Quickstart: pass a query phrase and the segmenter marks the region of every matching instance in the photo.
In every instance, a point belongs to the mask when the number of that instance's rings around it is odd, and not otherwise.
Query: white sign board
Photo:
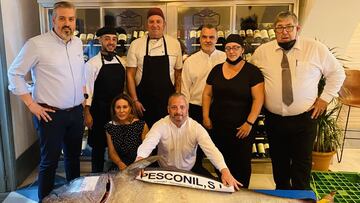
[[[172,185],[192,188],[206,190],[222,192],[234,192],[234,186],[225,186],[220,182],[212,179],[197,175],[184,172],[180,172],[161,170],[147,170],[143,172],[143,176],[137,176],[136,179],[146,182],[159,184]]]

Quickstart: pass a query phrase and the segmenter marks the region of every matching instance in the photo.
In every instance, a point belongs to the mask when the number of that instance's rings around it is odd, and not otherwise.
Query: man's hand
[[[232,186],[236,189],[234,190],[239,190],[239,186],[244,186],[234,178],[230,172],[228,168],[225,168],[221,170],[221,179],[223,184],[227,186]]]
[[[246,138],[249,134],[252,128],[252,126],[246,122],[244,124],[237,128],[238,132],[237,131],[236,137],[238,137],[240,139]]]
[[[92,129],[93,123],[93,118],[90,112],[86,110],[84,112],[84,118],[85,126],[89,128],[90,129]]]
[[[315,102],[307,111],[309,111],[313,109],[313,112],[311,116],[312,119],[317,119],[321,114],[325,113],[328,105],[328,103],[322,99],[318,97]]]
[[[137,100],[136,102],[135,100],[135,105],[137,112],[140,117],[143,117],[143,112],[146,111],[141,102]]]
[[[140,175],[140,177],[144,176],[144,169],[142,169],[140,170],[138,175]],[[134,162],[138,161],[145,158],[139,156],[137,157],[136,158]]]
[[[33,102],[28,105],[29,110],[37,117],[39,121],[42,119],[46,122],[48,122],[52,120],[52,119],[47,112],[55,112],[54,110],[40,106],[39,104],[33,101]]]

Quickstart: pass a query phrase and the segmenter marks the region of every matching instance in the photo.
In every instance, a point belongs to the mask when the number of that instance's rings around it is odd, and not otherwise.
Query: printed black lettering
[[[171,173],[166,173],[165,175],[165,179],[169,180],[173,180],[171,179],[173,178]],[[170,177],[169,178],[169,176],[170,176]]]
[[[187,183],[192,184],[192,178],[193,177],[189,176],[184,175],[183,179],[184,177],[184,183]]]
[[[147,177],[148,175],[148,173],[144,172],[142,176],[143,177]]]
[[[173,177],[176,182],[182,182],[182,178],[183,180],[182,176],[177,174],[178,175],[174,175]]]
[[[211,189],[215,189],[214,182],[210,181],[208,181],[208,187]]]
[[[203,187],[203,185],[199,183],[199,179],[197,178],[196,177],[196,181],[195,181],[197,186]]]
[[[149,179],[155,179],[156,173],[149,173],[148,178]]]
[[[156,179],[160,180],[164,179],[164,174],[160,172],[156,174],[158,175],[157,176]]]

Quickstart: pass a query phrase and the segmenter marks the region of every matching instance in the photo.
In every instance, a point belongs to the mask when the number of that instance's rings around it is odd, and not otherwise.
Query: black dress
[[[236,138],[237,128],[239,127],[245,122],[251,110],[252,102],[251,87],[252,87],[264,81],[262,74],[258,68],[252,64],[246,62],[237,75],[230,79],[226,79],[223,74],[222,68],[223,64],[216,65],[209,74],[206,83],[212,86],[213,100],[210,109],[210,119],[212,120],[213,130],[212,139],[224,156],[226,163],[234,177],[244,185],[244,187],[248,187],[251,173],[251,149],[254,138],[254,133],[251,131],[248,137],[242,139]]]
[[[115,149],[118,155],[125,164],[128,165],[134,162],[136,158],[137,153],[137,149],[142,142],[141,136],[145,125],[145,121],[139,120],[130,124],[120,125],[116,124],[112,121],[106,124],[105,127],[106,132],[110,135]]]

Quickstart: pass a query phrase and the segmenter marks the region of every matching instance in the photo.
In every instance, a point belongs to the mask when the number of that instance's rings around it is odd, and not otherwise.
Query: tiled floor
[[[274,189],[275,187],[272,177],[272,173],[271,164],[269,160],[265,161],[255,161],[252,165],[252,174],[250,182],[250,189]],[[360,173],[360,149],[345,149],[342,162],[340,163],[337,162],[336,156],[334,156],[330,169],[332,171],[337,171],[356,172]],[[35,202],[35,201],[25,197],[25,196],[17,192],[11,192],[4,202],[7,203],[14,203],[12,202],[21,203],[31,203]],[[37,174],[37,169],[18,187],[20,188],[28,185],[32,183],[36,180]],[[89,174],[90,170],[90,162],[84,161],[81,165],[81,174],[84,175]],[[64,176],[64,173],[60,164],[58,175]],[[35,190],[32,193],[36,193],[32,196],[36,196],[37,191]]]

